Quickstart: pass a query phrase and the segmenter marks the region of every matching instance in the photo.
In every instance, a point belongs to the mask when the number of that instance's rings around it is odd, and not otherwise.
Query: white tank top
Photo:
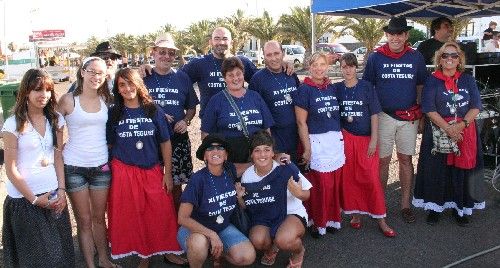
[[[106,124],[108,116],[108,108],[102,99],[100,99],[100,110],[95,113],[89,113],[84,111],[80,105],[79,96],[74,96],[74,109],[72,113],[65,116],[66,124],[68,129],[69,139],[64,148],[63,155],[65,164],[74,166],[85,167],[96,167],[105,163],[108,161],[108,150],[106,140]]]

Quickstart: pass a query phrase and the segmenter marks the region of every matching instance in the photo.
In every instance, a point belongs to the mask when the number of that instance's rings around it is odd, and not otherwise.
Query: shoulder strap
[[[237,115],[239,119],[242,128],[243,134],[244,132],[245,137],[249,138],[249,133],[245,122],[238,108],[230,94],[226,89],[223,89],[222,91],[229,102],[231,106]]]

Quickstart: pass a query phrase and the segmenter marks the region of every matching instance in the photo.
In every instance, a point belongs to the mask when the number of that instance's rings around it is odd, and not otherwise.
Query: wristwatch
[[[464,122],[465,126],[465,128],[469,127],[469,123],[470,124],[466,119],[461,120]]]

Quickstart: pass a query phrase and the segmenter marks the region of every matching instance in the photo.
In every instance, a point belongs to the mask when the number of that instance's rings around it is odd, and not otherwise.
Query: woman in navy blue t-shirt
[[[270,132],[270,128],[274,123],[272,116],[266,104],[262,98],[257,92],[244,88],[244,68],[241,60],[237,57],[231,57],[224,60],[222,64],[222,72],[227,88],[213,96],[208,103],[203,114],[201,129],[202,133],[202,139],[209,134],[221,134],[228,142],[234,150],[228,161],[235,164],[237,171],[238,176],[251,165],[249,159],[249,137],[255,132],[259,130],[264,129]]]
[[[130,68],[124,68],[117,72],[113,89],[114,97],[114,105],[109,111],[109,119],[107,125],[107,141],[111,149],[112,159],[111,163],[112,175],[108,209],[109,219],[109,236],[112,258],[119,258],[131,255],[138,255],[141,259],[139,267],[148,267],[150,256],[169,253],[164,257],[171,262],[182,263],[181,259],[171,254],[182,254],[181,249],[176,239],[177,225],[175,209],[171,192],[173,188],[171,169],[171,147],[169,126],[165,114],[161,108],[155,105],[137,71]],[[160,164],[160,151],[164,162],[164,169]]]
[[[237,205],[236,189],[232,177],[233,170],[224,167],[229,154],[229,144],[220,135],[208,135],[202,142],[196,153],[198,159],[205,161],[206,167],[194,173],[181,196],[181,203],[178,214],[180,227],[177,236],[178,242],[187,253],[190,267],[202,267],[209,254],[214,258],[214,266],[220,265],[220,258],[225,257],[232,265],[249,265],[253,263],[255,258],[255,250],[246,236],[230,223],[230,219]]]

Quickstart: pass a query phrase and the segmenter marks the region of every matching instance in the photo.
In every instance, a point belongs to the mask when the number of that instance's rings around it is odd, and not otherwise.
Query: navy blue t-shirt
[[[367,63],[363,76],[363,79],[368,81],[374,85],[376,91],[383,111],[392,115],[395,111],[408,109],[416,104],[417,93],[416,88],[417,85],[423,85],[427,76],[427,72],[424,59],[421,53],[415,50],[407,52],[397,60],[386,56],[379,52],[372,53],[369,57]]]
[[[371,116],[382,111],[376,94],[372,86],[369,82],[362,80],[358,80],[358,83],[354,87],[350,88],[345,86],[344,82],[339,82],[333,85],[335,86],[338,93],[338,100],[340,104],[340,108],[341,124],[342,128],[354,135],[361,136],[371,136]],[[348,121],[348,116],[351,116],[353,121],[351,122]]]
[[[457,84],[459,91],[455,98],[453,92],[445,89],[445,85],[443,81],[431,75],[428,78],[424,86],[422,100],[422,112],[426,113],[431,112],[438,112],[443,117],[451,117],[455,115],[449,110],[454,104],[457,112],[457,116],[463,118],[470,109],[476,108],[482,110],[482,107],[480,95],[475,79],[469,74],[463,73],[458,80]],[[452,101],[454,97],[456,101]]]
[[[290,177],[293,177],[295,181],[299,181],[299,169],[292,163],[289,164],[277,166],[271,173],[257,182],[247,183],[242,183],[247,193],[244,197],[246,207],[252,226],[257,225],[263,225],[269,227],[271,235],[273,238],[287,214],[287,184]]]
[[[296,123],[294,111],[293,99],[294,99],[298,87],[300,83],[296,74],[290,76],[285,73],[286,72],[272,73],[269,69],[265,68],[256,72],[250,81],[248,89],[257,91],[263,98],[272,114],[275,123],[274,127],[285,127]]]
[[[205,108],[211,97],[227,87],[222,76],[221,67],[223,60],[215,58],[212,53],[202,57],[191,60],[188,64],[184,65],[181,70],[188,74],[193,83],[198,83],[200,94],[200,117],[203,116]],[[249,82],[251,78],[257,70],[255,66],[247,57],[239,56],[244,66],[244,75],[245,81]]]
[[[319,134],[326,133],[330,131],[340,131],[340,115],[339,106],[337,98],[337,92],[335,88],[332,84],[329,84],[326,89],[321,90],[317,88],[303,83],[299,88],[295,99],[294,100],[295,105],[307,111],[308,112],[307,123],[309,134]]]
[[[161,108],[157,106],[157,112],[153,118],[148,118],[145,113],[143,107],[135,108],[129,108],[125,107],[122,117],[115,125],[111,125],[111,120],[108,120],[106,130],[107,134],[107,143],[112,146],[112,156],[125,163],[143,168],[150,168],[159,163],[160,144],[170,139],[170,129],[165,114]],[[116,106],[112,106],[109,110],[108,118],[111,118],[112,112]],[[142,148],[138,147],[142,144]]]
[[[192,82],[184,72],[180,71],[172,71],[165,75],[161,75],[153,71],[152,74],[145,77],[144,82],[149,92],[155,103],[161,107],[165,113],[174,117],[174,120],[171,124],[173,125],[185,117],[185,110],[191,109],[195,108],[199,101],[194,90]]]
[[[211,98],[206,108],[205,114],[203,115],[201,127],[201,131],[211,134],[216,133],[222,134],[225,137],[240,137],[244,135],[240,125],[240,121],[237,115],[222,91]],[[260,95],[256,91],[247,90],[244,96],[240,98],[232,97],[239,109],[246,123],[249,134],[250,135],[259,130],[270,128],[274,123],[272,116],[264,101]]]
[[[204,226],[216,232],[220,232],[228,226],[230,222],[230,218],[237,204],[236,190],[232,179],[225,170],[221,176],[213,176],[206,167],[192,174],[186,187],[181,196],[181,203],[189,203],[193,205],[192,218]],[[220,214],[224,219],[222,223],[217,223],[217,218]]]

